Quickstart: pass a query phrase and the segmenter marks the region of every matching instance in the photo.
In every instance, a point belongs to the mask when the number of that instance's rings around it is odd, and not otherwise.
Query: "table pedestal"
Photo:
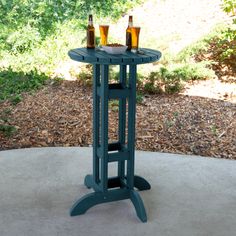
[[[137,65],[129,65],[129,78],[127,82],[127,65],[120,65],[120,76],[119,83],[113,84],[109,84],[109,65],[104,65],[94,64],[93,67],[93,149],[93,174],[85,177],[84,183],[89,188],[93,188],[94,192],[86,195],[77,201],[73,206],[70,213],[73,216],[83,214],[91,207],[97,204],[127,199],[131,199],[136,211],[137,215],[143,223],[147,221],[146,212],[141,197],[134,187],[140,190],[147,190],[151,188],[150,184],[142,177],[134,175],[135,134],[136,93],[136,89]],[[109,99],[119,99],[119,120],[118,139],[116,143],[108,143],[108,105]],[[108,164],[111,162],[118,162],[117,176],[108,179]],[[126,119],[126,113],[128,103],[128,119]]]

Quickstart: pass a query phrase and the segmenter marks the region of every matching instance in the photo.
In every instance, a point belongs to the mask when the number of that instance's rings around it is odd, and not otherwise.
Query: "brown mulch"
[[[181,95],[149,95],[144,98],[143,103],[137,105],[136,149],[143,150],[178,153],[217,157],[221,158],[236,159],[236,104],[226,101],[206,98]],[[91,88],[82,87],[75,81],[65,81],[58,85],[48,85],[43,89],[32,95],[26,94],[21,102],[15,106],[11,106],[9,102],[2,103],[0,107],[0,114],[4,114],[5,111],[10,109],[10,113],[6,124],[17,127],[17,132],[10,137],[6,137],[0,131],[0,150],[31,147],[62,146],[89,146],[92,142],[92,93]],[[110,127],[109,132],[110,141],[117,138],[117,126],[118,120],[116,103],[110,105],[109,118]]]

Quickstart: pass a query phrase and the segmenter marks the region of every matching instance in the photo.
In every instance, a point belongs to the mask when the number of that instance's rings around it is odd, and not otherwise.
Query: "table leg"
[[[119,146],[117,151],[121,160],[116,160],[118,163],[118,176],[112,178],[108,178],[109,149],[115,149],[117,144],[108,146],[108,105],[109,95],[112,91],[109,90],[108,78],[109,66],[107,65],[94,65],[93,72],[94,80],[93,91],[93,174],[85,176],[84,184],[89,188],[93,188],[95,192],[88,194],[77,201],[72,207],[70,212],[71,216],[83,214],[90,208],[95,205],[107,202],[129,199],[131,200],[136,210],[137,215],[142,222],[146,222],[147,218],[143,202],[138,192],[133,189],[135,187],[140,190],[146,190],[151,188],[150,184],[143,178],[139,176],[134,176],[135,135],[135,121],[136,99],[136,65],[130,65],[129,90],[129,95],[125,98],[121,96],[118,96],[119,102]],[[127,89],[126,81],[127,71],[126,73],[127,66],[120,65],[120,81],[121,89]],[[126,144],[126,101],[128,98],[128,134],[127,147]],[[125,159],[127,162],[127,170],[125,175]],[[127,159],[122,158],[125,154]],[[130,154],[127,156],[127,152]]]
[[[99,159],[97,153],[97,148],[99,144],[99,134],[100,128],[99,130],[100,124],[100,98],[97,93],[97,87],[100,86],[100,65],[96,65],[93,65],[93,179],[96,184],[100,183],[99,182]]]
[[[126,139],[126,98],[120,98],[119,101],[119,141],[121,145],[122,148],[122,150],[125,145]],[[127,87],[126,86],[127,72],[127,66],[125,65],[121,65],[120,68],[120,76],[119,81],[123,88]],[[125,161],[119,161],[118,164],[118,174],[119,178],[124,179],[125,175]]]
[[[134,170],[135,144],[135,133],[136,105],[136,90],[137,66],[135,65],[130,65],[129,82],[130,95],[128,101],[128,149],[130,154],[130,158],[127,162],[127,183],[131,190],[134,186]]]
[[[102,68],[101,85],[101,95],[102,93],[101,100],[101,150],[102,154],[101,163],[101,182],[102,192],[106,192],[108,188],[108,92],[109,84],[108,86],[109,66],[107,65],[102,65],[101,68]]]
[[[137,66],[135,65],[130,65],[130,73],[129,82],[130,94],[128,102],[128,149],[130,154],[130,158],[127,162],[127,184],[129,187],[131,191],[130,196],[132,202],[135,208],[137,215],[140,219],[142,222],[146,222],[147,218],[145,208],[142,200],[138,192],[134,190],[133,189],[135,185],[138,187],[143,188],[143,184],[138,177],[134,178],[134,172],[135,144],[135,131],[136,109],[136,88],[137,70]]]

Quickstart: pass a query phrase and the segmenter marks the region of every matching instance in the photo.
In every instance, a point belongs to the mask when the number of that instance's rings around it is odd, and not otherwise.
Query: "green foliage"
[[[183,89],[183,83],[184,81],[204,79],[208,78],[212,78],[215,76],[214,72],[210,69],[209,69],[205,66],[210,63],[202,62],[200,63],[189,63],[175,64],[171,66],[167,67],[160,67],[160,69],[156,72],[151,72],[149,76],[146,78],[146,82],[144,82],[144,91],[145,91],[149,93],[155,93],[159,94],[164,93],[171,94],[179,92]]]
[[[217,126],[213,124],[213,125],[210,126],[211,132],[214,133],[212,134],[216,136],[218,133]]]
[[[143,98],[144,98],[142,93],[138,92],[136,98],[136,102],[138,103],[142,103],[143,102]]]
[[[236,18],[234,17],[233,20],[233,26],[230,27],[226,30],[222,31],[221,36],[220,34],[219,39],[218,43],[220,48],[223,44],[224,49],[224,53],[223,51],[221,55],[222,59],[223,60],[232,58],[234,61],[236,58],[234,57],[236,53],[236,42],[235,44],[236,38]],[[231,14],[234,16],[235,16],[236,14],[236,0],[221,0],[223,1],[222,6],[223,9],[226,13]]]
[[[109,100],[108,106],[110,107],[108,108],[115,112],[119,111],[119,100],[117,100],[111,99],[113,100]]]
[[[9,108],[7,108],[3,110],[0,114],[0,122],[1,124],[4,123],[8,122],[9,118],[9,117],[11,114],[11,109]]]
[[[144,87],[145,91],[149,92],[150,93],[157,93],[159,94],[164,93],[171,94],[175,93],[180,92],[183,87],[181,80],[182,79],[176,75],[178,74],[174,72],[176,71],[170,71],[167,69],[163,67],[157,72],[151,72],[149,77],[149,81],[146,83]]]
[[[83,41],[85,34],[84,30],[87,24],[87,17],[89,13],[93,13],[95,21],[101,18],[108,16],[114,20],[117,19],[130,8],[144,0],[93,0],[89,1],[83,0],[40,0],[36,1],[32,0],[0,0],[0,78],[0,100],[11,98],[12,103],[18,103],[21,99],[21,92],[39,88],[49,76],[53,76],[56,68],[59,67],[61,62],[68,57],[67,53],[69,49],[83,45]],[[173,56],[167,52],[168,43],[174,40],[178,40],[181,36],[173,33],[172,35],[160,38],[156,47],[160,50],[164,52],[161,62],[161,66],[158,71],[152,73],[148,76],[138,76],[138,89],[142,89],[151,93],[172,93],[180,91],[182,89],[184,81],[191,80],[210,78],[214,76],[213,72],[208,68],[209,62],[205,63],[191,63],[192,56],[197,54],[201,50],[207,50],[212,35],[183,50],[179,55]],[[92,82],[92,72],[90,67],[85,70],[80,72],[76,77],[82,84],[91,86]],[[224,33],[219,41],[221,46],[224,40],[231,42],[235,40],[235,31],[229,31]],[[230,43],[222,53],[222,58],[229,58],[235,50]],[[114,71],[111,74],[111,78],[117,82],[119,74]],[[147,40],[153,47],[153,37]],[[236,0],[229,1],[224,0],[226,5]]]
[[[23,92],[35,90],[41,87],[45,82],[48,78],[45,74],[39,74],[35,71],[31,71],[27,73],[22,72],[22,71],[18,72],[14,71],[10,68],[7,69],[2,71],[0,71],[0,101],[6,99],[11,98],[12,103],[15,104],[21,101],[21,96],[19,95]]]
[[[8,125],[1,125],[0,123],[0,132],[1,132],[7,137],[11,137],[17,130],[14,126]]]
[[[230,14],[235,15],[236,13],[236,0],[221,0],[223,1],[222,5],[222,9],[227,13],[232,13]]]
[[[22,96],[17,94],[18,95],[16,95],[12,97],[11,96],[10,102],[11,100],[12,105],[15,105],[22,101]]]
[[[85,34],[84,30],[87,24],[88,13],[93,13],[95,21],[102,17],[108,16],[112,19],[118,19],[125,11],[143,0],[93,0],[89,1],[85,0],[27,0],[0,0],[0,95],[0,100],[6,99],[12,97],[12,102],[16,103],[20,101],[20,92],[27,91],[38,88],[44,83],[44,79],[53,76],[56,68],[60,67],[60,63],[68,57],[67,53],[69,49],[76,47],[82,46]],[[80,77],[83,84],[91,84],[91,78],[82,72]]]
[[[41,38],[43,39],[49,35],[54,33],[57,27],[58,23],[62,23],[69,20],[75,19],[84,21],[87,17],[88,13],[91,12],[98,17],[105,17],[108,15],[112,18],[118,18],[123,13],[136,4],[142,1],[138,0],[133,1],[131,0],[89,0],[91,1],[83,0],[41,0],[37,1],[33,0],[1,0],[0,3],[0,26],[4,26],[4,25],[8,27],[8,33],[13,33],[23,28],[29,24],[32,28],[38,29]],[[6,33],[1,34],[7,29],[3,29],[0,33],[2,39],[8,35]]]
[[[221,60],[223,61],[231,58],[231,57],[236,55],[236,25],[231,25],[233,26],[229,27],[223,31],[218,36],[215,40],[217,42],[217,46],[219,49],[219,55]]]
[[[41,40],[41,37],[39,32],[38,29],[31,27],[29,24],[25,26],[21,28],[20,28],[16,31],[11,33],[8,37],[6,41],[8,48],[10,48],[13,53],[15,54],[19,53],[23,53],[26,51],[38,46]]]

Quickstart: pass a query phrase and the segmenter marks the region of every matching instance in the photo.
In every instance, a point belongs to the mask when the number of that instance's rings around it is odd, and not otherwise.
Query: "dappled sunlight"
[[[164,0],[166,1],[158,0],[150,0],[145,2],[142,6],[136,8],[130,11],[116,23],[111,25],[110,30],[110,35],[118,39],[121,43],[125,42],[125,35],[124,33],[127,26],[128,18],[129,14],[134,16],[134,25],[138,25],[141,27],[140,38],[140,47],[150,47],[156,49],[162,50],[166,47],[170,52],[175,53],[179,52],[182,49],[200,38],[204,35],[210,32],[211,29],[218,23],[229,20],[229,17],[220,9],[221,0],[208,1],[204,0],[194,1],[196,0]]]

